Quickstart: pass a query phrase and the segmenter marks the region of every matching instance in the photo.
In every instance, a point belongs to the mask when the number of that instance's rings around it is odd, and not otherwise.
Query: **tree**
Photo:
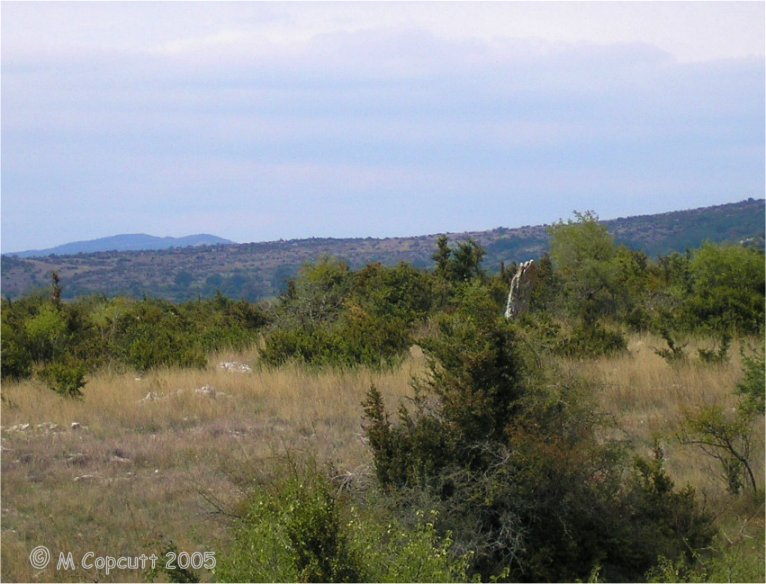
[[[481,263],[486,252],[481,246],[471,239],[464,242],[459,242],[456,247],[450,249],[447,236],[440,236],[437,241],[437,250],[432,257],[436,263],[435,274],[439,277],[453,283],[459,283],[468,281],[474,278],[484,278],[484,273],[481,267]]]
[[[550,253],[554,268],[563,282],[563,286],[571,312],[583,318],[586,324],[593,324],[601,316],[614,313],[616,287],[618,270],[614,260],[617,250],[613,240],[604,226],[599,223],[597,215],[589,210],[584,213],[575,212],[576,221],[560,222],[548,229],[551,238]]]
[[[710,331],[719,332],[756,333],[762,330],[764,318],[764,290],[766,286],[764,271],[764,256],[762,252],[735,245],[718,245],[707,243],[693,254],[690,264],[691,282],[690,294],[685,303],[685,311],[692,326],[706,328]]]
[[[457,553],[472,553],[471,573],[486,581],[497,577],[525,581],[570,581],[586,578],[601,568],[606,580],[639,580],[662,553],[674,559],[708,544],[711,536],[710,519],[698,510],[692,490],[677,492],[658,461],[637,466],[632,475],[618,443],[606,440],[602,418],[593,410],[581,381],[563,379],[556,371],[546,371],[529,359],[513,325],[498,315],[488,289],[475,282],[465,286],[456,310],[437,319],[438,335],[423,344],[428,360],[428,375],[413,381],[415,392],[414,408],[400,408],[398,425],[389,418],[379,391],[372,386],[364,403],[366,433],[372,450],[377,479],[385,490],[399,495],[404,513],[411,501],[426,501],[438,511],[440,533],[453,533]]]

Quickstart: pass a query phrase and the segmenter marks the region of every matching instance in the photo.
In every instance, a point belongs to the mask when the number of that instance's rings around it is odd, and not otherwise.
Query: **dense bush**
[[[764,414],[766,393],[764,389],[764,382],[766,375],[764,340],[762,338],[760,344],[757,348],[752,349],[749,354],[743,351],[742,357],[743,363],[743,379],[737,384],[736,391],[743,399],[740,407],[745,410],[750,412]]]
[[[567,334],[560,338],[554,349],[556,353],[570,357],[585,358],[592,358],[611,355],[627,350],[627,342],[624,336],[618,331],[610,330],[599,324],[586,324],[580,323]]]
[[[403,494],[403,501],[422,498],[438,509],[437,529],[454,534],[457,553],[473,552],[470,571],[484,580],[495,577],[526,581],[573,581],[598,573],[608,580],[640,579],[662,552],[672,559],[704,546],[712,536],[711,519],[698,509],[692,490],[676,491],[662,468],[661,455],[653,462],[639,461],[634,468],[619,444],[599,439],[605,421],[594,411],[581,384],[575,380],[553,380],[560,377],[529,363],[514,327],[472,302],[439,319],[439,335],[423,345],[430,361],[428,376],[416,381],[414,410],[400,409],[398,425],[392,422],[375,387],[371,389],[365,402],[365,429],[373,454],[377,479],[383,487]],[[400,511],[409,512],[405,502]]]
[[[59,362],[50,363],[42,368],[37,375],[53,390],[65,397],[80,397],[82,394],[82,389],[86,383],[85,378],[86,368],[84,364],[70,361],[65,363]]]
[[[293,467],[288,475],[259,490],[249,503],[246,514],[239,520],[233,546],[220,555],[216,576],[219,581],[258,582],[400,582],[465,581],[465,561],[452,559],[450,539],[437,536],[432,521],[420,514],[410,528],[393,518],[383,506],[378,504],[354,505],[352,500],[339,492],[326,476],[312,467],[300,469]]]
[[[133,301],[119,298],[87,297],[68,303],[56,302],[39,296],[12,302],[4,300],[2,306],[2,378],[22,379],[30,376],[36,367],[41,371],[40,378],[56,388],[74,387],[74,381],[69,382],[64,379],[76,370],[91,371],[103,366],[125,366],[138,370],[145,370],[159,366],[201,367],[205,365],[209,352],[226,348],[240,349],[256,342],[259,332],[269,320],[262,309],[244,302],[234,302],[219,295],[213,300],[174,305],[166,301],[154,300]]]
[[[707,244],[694,252],[689,266],[692,280],[690,293],[685,300],[685,312],[691,324],[699,328],[706,328],[718,331],[728,331],[740,333],[755,333],[762,330],[764,321],[764,290],[766,286],[764,260],[763,253],[739,246]]]
[[[431,279],[429,275],[404,264],[389,269],[375,263],[357,272],[352,272],[345,263],[324,258],[315,265],[307,264],[290,284],[287,293],[281,298],[273,330],[266,336],[262,353],[263,361],[270,365],[279,365],[290,360],[317,366],[348,366],[365,365],[373,367],[390,366],[400,361],[411,344],[416,326],[424,320],[431,310]]]
[[[655,330],[663,328],[688,333],[692,332],[715,336],[756,334],[763,331],[764,319],[764,291],[766,286],[763,251],[735,245],[708,244],[685,255],[677,254],[659,258],[657,263],[648,267],[648,282],[649,290],[645,304],[647,313],[653,316]]]

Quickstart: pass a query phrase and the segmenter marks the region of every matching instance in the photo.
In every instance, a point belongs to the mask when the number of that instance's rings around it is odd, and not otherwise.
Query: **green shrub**
[[[220,554],[216,576],[219,581],[257,581],[342,582],[355,581],[400,582],[465,581],[465,561],[453,558],[450,539],[437,536],[432,522],[421,513],[413,526],[406,526],[394,518],[380,499],[356,505],[346,496],[340,494],[328,478],[313,467],[298,469],[293,465],[289,474],[255,494],[238,526],[232,548]]]
[[[345,265],[326,261],[315,266],[306,266],[280,302],[274,327],[265,337],[262,358],[267,365],[277,366],[291,360],[314,366],[353,367],[359,365],[374,367],[389,367],[401,361],[412,341],[412,331],[416,323],[423,319],[430,305],[428,280],[413,269],[401,265],[395,268],[385,268],[375,263],[358,272],[351,272]]]
[[[680,341],[675,338],[668,327],[660,327],[660,334],[667,344],[667,348],[654,348],[655,355],[656,354],[664,359],[669,365],[675,365],[686,362],[687,356],[684,349],[688,343],[681,344]]]
[[[717,245],[708,243],[694,252],[689,266],[691,274],[691,289],[684,301],[684,309],[687,320],[695,327],[703,327],[719,331],[734,331],[740,333],[757,333],[763,330],[764,314],[764,257],[763,252],[734,245]]]
[[[567,581],[588,578],[597,573],[609,580],[640,579],[662,552],[674,560],[691,548],[704,547],[711,537],[710,519],[698,509],[692,490],[676,491],[660,463],[639,463],[634,473],[621,444],[602,438],[610,432],[587,396],[589,389],[580,382],[534,365],[523,350],[515,327],[485,311],[483,302],[471,302],[438,319],[438,334],[423,344],[429,363],[427,376],[413,381],[416,395],[412,410],[400,408],[398,424],[391,421],[377,389],[371,388],[364,403],[366,432],[373,455],[376,475],[382,487],[401,495],[399,511],[404,518],[412,512],[412,499],[425,501],[438,512],[437,533],[455,535],[454,548],[459,555],[472,552],[468,576],[539,581]]]
[[[342,523],[339,504],[331,484],[325,477],[315,471],[310,471],[304,475],[295,475],[256,495],[238,529],[233,550],[220,558],[217,578],[222,581],[281,582],[285,581],[308,582],[345,582],[361,580],[361,568],[357,558],[349,547],[347,531]]]
[[[87,370],[84,364],[70,361],[65,363],[59,362],[51,363],[43,367],[38,374],[39,378],[45,382],[49,388],[65,397],[73,398],[82,396],[82,388],[86,385],[85,376]]]
[[[210,352],[225,349],[242,349],[256,342],[261,330],[269,321],[269,316],[261,308],[242,301],[232,301],[219,295],[212,300],[190,302],[178,305],[159,300],[132,301],[123,298],[85,297],[71,302],[54,304],[48,299],[35,296],[12,302],[4,301],[2,307],[2,378],[20,379],[30,376],[34,370],[52,363],[75,362],[84,363],[91,371],[107,365],[128,366],[142,371],[159,366],[204,367]]]
[[[442,538],[434,527],[439,514],[435,511],[416,511],[413,525],[407,526],[399,520],[386,508],[381,512],[372,506],[362,509],[355,507],[350,508],[349,535],[350,545],[363,567],[363,580],[371,582],[467,582],[467,570],[471,555],[456,556],[453,548],[453,542],[449,534]]]
[[[749,355],[743,352],[742,357],[744,372],[744,378],[737,384],[736,391],[743,399],[741,406],[744,410],[763,415],[766,390],[765,382],[766,376],[766,370],[764,356],[764,344],[762,339],[760,346],[752,351]]]
[[[619,332],[608,329],[598,324],[591,324],[581,323],[575,327],[556,344],[554,352],[568,357],[581,358],[593,358],[603,356],[609,356],[627,350],[627,342],[624,336]]]
[[[484,279],[484,273],[481,267],[482,260],[486,252],[481,246],[471,239],[464,242],[458,242],[455,248],[449,248],[448,237],[440,236],[437,241],[437,249],[432,258],[436,264],[434,273],[439,278],[454,283],[460,283],[469,281],[473,279]]]
[[[61,354],[64,349],[64,344],[67,338],[67,322],[66,315],[59,309],[50,304],[42,306],[36,314],[25,320],[24,325],[24,331],[28,340],[30,351],[35,361],[48,361]]]
[[[698,349],[698,354],[701,361],[706,364],[714,365],[723,363],[728,360],[732,337],[728,332],[721,332],[717,342],[717,347],[710,349],[706,349],[702,348]]]
[[[3,313],[2,330],[0,334],[0,341],[2,344],[2,358],[0,362],[2,374],[2,379],[12,379],[17,380],[25,378],[31,374],[33,362],[32,356],[28,346],[28,342],[22,330],[14,327],[5,320],[7,309],[3,308]]]
[[[707,455],[719,462],[724,480],[730,493],[738,494],[746,484],[756,493],[758,488],[753,467],[754,425],[764,412],[764,365],[763,348],[760,348],[750,356],[743,354],[744,378],[735,388],[740,400],[737,407],[731,410],[716,404],[706,406],[694,411],[688,411],[678,433],[678,438],[682,443],[696,446]]]

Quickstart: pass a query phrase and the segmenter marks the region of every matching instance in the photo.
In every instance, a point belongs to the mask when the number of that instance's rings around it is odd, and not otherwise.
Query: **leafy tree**
[[[635,330],[643,331],[649,328],[650,322],[650,316],[645,307],[648,293],[648,280],[649,260],[645,253],[631,250],[625,247],[621,246],[617,248],[613,262],[616,264],[615,296],[619,320],[625,322]]]
[[[766,285],[764,270],[764,256],[762,252],[734,245],[721,245],[707,244],[695,251],[690,262],[691,286],[690,294],[685,303],[685,311],[692,325],[714,331],[727,331],[741,333],[755,333],[762,330],[764,318],[764,293]]]
[[[437,238],[437,249],[432,257],[436,265],[435,270],[436,275],[444,279],[449,279],[450,275],[449,262],[452,251],[449,246],[449,240],[447,236],[442,235]]]
[[[315,325],[332,321],[342,309],[344,300],[347,296],[350,289],[352,278],[350,269],[347,263],[330,257],[323,257],[315,264],[307,264],[303,266],[294,285],[283,298],[279,317],[283,323],[291,320],[303,326]]]
[[[563,288],[572,313],[580,317],[588,324],[593,324],[599,317],[614,313],[618,271],[618,266],[614,261],[617,249],[612,238],[593,212],[588,211],[584,213],[575,212],[576,221],[560,222],[550,228],[550,256],[554,267],[563,283]]]
[[[464,242],[458,242],[457,247],[450,248],[447,236],[440,236],[437,241],[437,250],[432,257],[436,264],[435,275],[449,282],[456,283],[466,282],[474,278],[484,278],[484,273],[481,264],[486,252],[481,246],[471,239]]]
[[[497,577],[526,581],[571,581],[600,571],[606,579],[638,579],[650,568],[661,551],[676,559],[692,548],[704,546],[711,536],[710,519],[696,507],[693,490],[676,491],[660,464],[640,466],[631,474],[619,444],[603,440],[603,420],[592,408],[579,381],[564,380],[533,365],[523,349],[515,328],[497,315],[488,289],[475,284],[454,312],[437,318],[439,334],[423,344],[429,361],[428,375],[413,382],[415,392],[414,408],[400,408],[398,425],[390,418],[377,389],[371,388],[365,401],[365,431],[372,449],[377,478],[383,487],[401,496],[403,514],[412,500],[426,501],[438,510],[438,529],[454,534],[456,553],[472,552],[471,572],[484,580]]]
[[[530,298],[530,310],[533,312],[545,312],[549,314],[562,314],[559,309],[560,299],[562,292],[562,284],[560,279],[554,268],[550,255],[546,253],[540,259],[536,261],[537,267],[537,281]]]
[[[2,309],[2,329],[0,335],[0,341],[2,345],[2,357],[0,361],[3,379],[21,379],[27,377],[31,374],[33,359],[29,346],[29,342],[16,314],[9,301],[3,300]]]
[[[25,320],[24,328],[32,356],[35,361],[49,361],[60,355],[64,348],[68,335],[67,319],[64,313],[51,304],[44,304],[35,315]]]

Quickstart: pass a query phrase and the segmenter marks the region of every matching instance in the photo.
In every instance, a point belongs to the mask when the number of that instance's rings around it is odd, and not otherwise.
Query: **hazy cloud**
[[[748,19],[764,12],[762,4],[702,4],[669,10],[657,4],[518,5],[424,4],[354,5],[109,3],[22,5],[4,2],[2,32],[3,249],[11,251],[124,232],[176,235],[204,231],[241,241],[325,235],[345,236],[396,235],[549,222],[576,209],[594,208],[605,217],[697,206],[764,195],[764,97],[763,18],[755,27]],[[589,25],[579,37],[570,29],[588,13],[611,32],[603,34]],[[706,58],[688,58],[690,47],[704,47]],[[742,25],[741,36],[725,41],[735,21]],[[456,24],[474,16],[475,28]],[[623,19],[635,19],[632,34]]]

